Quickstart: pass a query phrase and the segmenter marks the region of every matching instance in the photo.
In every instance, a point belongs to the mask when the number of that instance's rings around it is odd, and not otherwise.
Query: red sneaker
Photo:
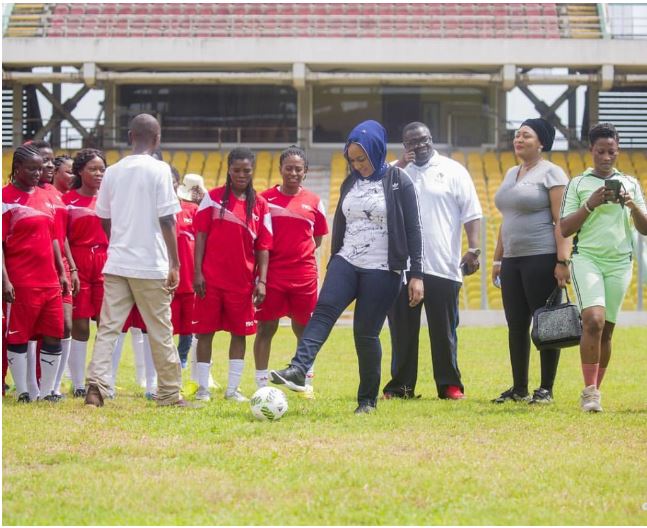
[[[448,399],[456,400],[463,399],[465,398],[464,394],[458,386],[448,386],[445,392],[445,397]]]

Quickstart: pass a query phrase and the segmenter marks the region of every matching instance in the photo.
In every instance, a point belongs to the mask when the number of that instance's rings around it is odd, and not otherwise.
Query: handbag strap
[[[570,300],[567,288],[561,288],[557,286],[550,295],[547,300],[545,305],[548,309],[548,307],[557,306],[557,299],[559,296],[562,289],[566,292],[566,302],[570,304]]]

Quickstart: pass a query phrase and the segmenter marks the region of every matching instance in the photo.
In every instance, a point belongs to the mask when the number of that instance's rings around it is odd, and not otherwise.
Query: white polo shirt
[[[173,188],[171,169],[169,165],[148,155],[130,155],[107,168],[99,190],[96,205],[96,212],[99,217],[111,220],[111,230],[107,261],[102,272],[126,277],[150,279],[166,278],[169,270],[168,256],[159,221],[160,217],[176,214],[182,209]]]
[[[463,224],[482,217],[482,209],[472,180],[466,169],[453,159],[440,155],[436,150],[427,164],[420,167],[413,163],[408,164],[404,169],[413,181],[418,195],[423,234],[423,273],[462,282],[462,274],[460,270],[460,262],[462,255],[462,228]]]

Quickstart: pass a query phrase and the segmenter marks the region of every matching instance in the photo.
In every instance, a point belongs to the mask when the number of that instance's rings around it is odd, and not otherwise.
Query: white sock
[[[56,394],[60,394],[60,386],[63,375],[66,369],[70,352],[71,342],[71,337],[69,338],[61,339],[62,352],[61,355],[61,360],[57,374],[55,380],[54,389],[53,389]]]
[[[40,394],[39,383],[38,383],[36,363],[37,355],[36,351],[37,343],[36,341],[28,341],[27,360],[27,367],[26,376],[27,390],[30,395],[30,399],[34,401],[39,398]]]
[[[74,390],[85,388],[85,372],[87,349],[88,341],[79,341],[72,338],[68,362],[70,369],[71,377]]]
[[[124,343],[126,334],[122,332],[118,337],[113,350],[112,359],[112,376],[111,385],[113,389],[115,388],[119,364],[122,356]]]
[[[199,387],[203,389],[208,389],[211,363],[197,362],[197,378]]]
[[[243,372],[244,364],[244,359],[229,359],[229,368],[228,379],[227,392],[235,392],[239,387]]]
[[[197,358],[197,339],[193,339],[189,352],[190,377],[191,381],[198,383]]]
[[[267,386],[269,381],[269,371],[268,369],[262,370],[258,370],[257,368],[255,375],[255,379],[257,387],[257,388],[261,388]]]
[[[40,355],[41,380],[40,389],[41,397],[49,396],[53,391],[57,375],[61,360],[61,352],[59,351],[52,353],[41,348]]]
[[[314,365],[309,368],[306,374],[305,383],[306,386],[311,386],[313,385],[314,371]]]
[[[28,391],[27,376],[28,365],[27,362],[27,352],[19,353],[9,350],[8,349],[7,354],[8,365],[16,388],[16,395],[18,396]]]
[[[138,328],[130,328],[131,338],[131,344],[134,354],[135,371],[137,383],[142,387],[146,387],[145,376],[145,365],[143,343],[143,332]]]
[[[155,367],[153,361],[152,352],[148,335],[144,333],[143,338],[144,359],[145,371],[145,388],[147,393],[152,393],[156,392],[157,379]]]

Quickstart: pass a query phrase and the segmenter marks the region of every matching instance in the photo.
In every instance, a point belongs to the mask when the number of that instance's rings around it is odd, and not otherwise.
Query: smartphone
[[[618,180],[608,179],[609,180],[605,180],[605,188],[609,190],[613,190],[614,192],[614,200],[619,200],[620,198],[620,191],[622,183]]]

